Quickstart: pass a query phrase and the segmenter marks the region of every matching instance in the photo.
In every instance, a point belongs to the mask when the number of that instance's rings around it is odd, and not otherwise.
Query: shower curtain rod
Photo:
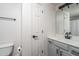
[[[6,19],[16,21],[16,19],[14,18],[2,17],[0,17],[0,21],[2,19]]]

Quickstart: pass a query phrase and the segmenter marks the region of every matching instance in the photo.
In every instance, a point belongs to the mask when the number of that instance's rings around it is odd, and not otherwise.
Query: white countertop
[[[58,35],[48,35],[48,38],[54,40],[67,44],[77,47],[79,47],[79,37],[74,36],[73,35],[71,39],[65,39],[63,35],[62,35],[56,34]]]

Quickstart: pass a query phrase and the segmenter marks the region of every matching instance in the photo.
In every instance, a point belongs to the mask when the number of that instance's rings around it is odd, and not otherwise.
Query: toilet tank
[[[12,43],[3,43],[5,44],[1,44],[0,47],[0,56],[11,56],[13,52],[14,46],[14,44]]]

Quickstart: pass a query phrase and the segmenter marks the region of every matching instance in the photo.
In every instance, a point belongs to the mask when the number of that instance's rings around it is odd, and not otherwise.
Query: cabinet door
[[[59,54],[59,48],[54,45],[49,43],[48,48],[48,55],[51,56],[58,56]]]
[[[60,49],[60,51],[59,55],[62,56],[71,56],[73,55],[69,53],[69,52],[62,49]]]
[[[44,45],[45,47],[44,41],[45,43],[46,36],[44,32],[45,31],[44,28],[43,24],[45,23],[43,17],[43,10],[42,5],[38,4],[32,4],[32,21],[31,19],[32,28],[31,26],[32,32],[32,55],[35,56],[40,56],[38,55],[42,56],[45,55],[45,50],[44,47],[45,49]]]
[[[39,42],[41,38],[40,39],[41,35],[40,31],[41,29],[40,30],[41,27],[39,21],[40,23],[40,17],[39,12],[40,14],[39,9],[40,9],[38,4],[32,4],[32,55],[35,56],[39,56],[40,54],[39,53],[39,49],[40,45],[39,47],[40,43],[41,42]]]

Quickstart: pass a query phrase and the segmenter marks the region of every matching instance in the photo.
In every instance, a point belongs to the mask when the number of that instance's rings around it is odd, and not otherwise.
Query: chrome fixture
[[[65,35],[66,40],[67,39],[71,39],[72,35],[71,37],[71,32],[66,32]]]

